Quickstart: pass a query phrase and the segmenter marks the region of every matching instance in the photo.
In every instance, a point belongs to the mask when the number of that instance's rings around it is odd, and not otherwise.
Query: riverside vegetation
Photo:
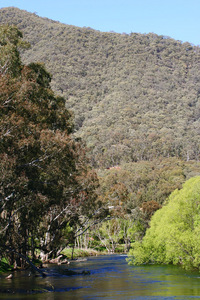
[[[192,256],[186,247],[182,253],[187,253],[190,263],[186,264],[177,250],[178,259],[163,259],[147,257],[143,259],[137,256],[137,249],[143,249],[150,233],[155,229],[152,217],[156,211],[163,212],[168,205],[168,196],[175,190],[180,190],[185,181],[200,174],[199,151],[199,134],[200,52],[199,47],[154,34],[130,34],[104,33],[88,28],[80,28],[63,24],[14,8],[5,8],[0,10],[0,23],[2,23],[0,34],[0,52],[1,117],[0,121],[1,139],[0,147],[1,161],[1,232],[1,257],[7,257],[10,263],[23,268],[28,260],[46,255],[51,259],[59,255],[66,246],[104,250],[113,253],[122,244],[121,251],[127,252],[136,240],[133,252],[137,262],[173,262],[199,268],[197,255]],[[198,248],[189,238],[187,246]],[[181,248],[183,243],[178,243],[174,247]],[[166,224],[159,222],[161,230]],[[169,211],[173,216],[173,208]],[[51,71],[52,77],[46,70]],[[195,205],[198,209],[198,200]]]
[[[0,193],[1,197],[0,210],[1,215],[0,224],[0,248],[1,258],[4,256],[8,258],[10,264],[16,267],[24,267],[27,262],[31,264],[30,258],[34,259],[45,252],[46,258],[53,258],[58,255],[66,244],[72,241],[75,237],[77,226],[81,228],[77,231],[80,233],[89,219],[98,219],[102,213],[102,206],[95,192],[98,182],[95,172],[89,168],[83,144],[71,137],[73,126],[70,112],[65,107],[65,100],[61,97],[56,97],[50,87],[50,76],[40,64],[32,63],[27,66],[22,64],[20,60],[18,48],[28,46],[22,40],[22,35],[16,27],[11,26],[0,26],[0,88],[1,92],[0,97],[1,112],[0,127],[1,138],[0,143],[0,164],[1,168],[0,181]]]
[[[156,212],[152,218],[150,225],[142,242],[136,242],[133,250],[130,251],[130,255],[133,255],[134,259],[129,259],[130,263],[138,264],[147,263],[169,264],[171,263],[176,265],[181,264],[184,268],[189,269],[193,268],[200,269],[200,256],[199,252],[200,246],[199,236],[200,230],[200,176],[192,178],[185,183],[180,191],[176,190],[170,196],[166,204],[160,210]]]

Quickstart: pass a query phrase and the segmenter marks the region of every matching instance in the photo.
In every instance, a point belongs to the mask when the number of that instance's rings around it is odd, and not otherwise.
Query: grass
[[[84,257],[100,255],[106,254],[105,252],[101,252],[93,249],[80,249],[76,248],[74,249],[73,258],[76,259],[80,257]],[[62,252],[62,254],[66,256],[69,259],[71,259],[72,252],[72,248],[65,248]]]
[[[2,258],[0,262],[0,273],[4,273],[5,272],[13,270],[11,269],[13,268],[9,265],[8,261],[4,258]]]
[[[76,259],[82,257],[95,256],[100,255],[104,255],[108,254],[108,253],[105,247],[97,247],[94,249],[89,248],[87,249],[80,249],[76,248],[74,249],[73,258]],[[61,254],[63,254],[67,259],[71,259],[72,253],[72,248],[70,247],[68,247],[64,249]],[[120,245],[115,249],[115,253],[124,253],[125,245]]]

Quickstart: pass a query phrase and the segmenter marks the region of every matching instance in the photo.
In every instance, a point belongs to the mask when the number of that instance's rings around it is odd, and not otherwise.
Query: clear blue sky
[[[83,26],[90,27],[97,30],[104,31],[113,31],[121,33],[124,32],[128,33],[132,32],[145,33],[153,32],[160,35],[165,35],[184,42],[189,42],[196,45],[200,45],[200,0],[0,0],[0,8],[5,7],[14,6],[31,12],[35,12],[40,16],[49,18],[67,24],[83,27]]]

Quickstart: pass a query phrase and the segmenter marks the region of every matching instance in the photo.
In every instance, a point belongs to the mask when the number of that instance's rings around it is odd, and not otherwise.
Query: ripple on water
[[[144,266],[132,267],[127,264],[125,258],[127,257],[112,255],[110,256],[97,257],[89,258],[87,261],[79,263],[73,263],[69,266],[52,266],[45,270],[50,276],[44,279],[40,277],[39,278],[29,277],[27,272],[15,273],[12,280],[7,280],[1,276],[0,281],[0,300],[55,300],[63,300],[67,299],[78,300],[97,300],[99,299],[110,300],[187,300],[200,299],[200,282],[199,273],[187,272],[179,268],[172,266]],[[67,268],[80,273],[84,270],[89,270],[92,274],[86,275],[81,274],[72,276],[68,276],[65,272],[67,272]],[[10,291],[10,293],[6,293],[6,289]],[[2,292],[5,288],[5,293]]]

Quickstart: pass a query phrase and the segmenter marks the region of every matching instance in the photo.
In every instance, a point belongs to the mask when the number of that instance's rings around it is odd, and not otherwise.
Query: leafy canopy
[[[195,268],[200,269],[200,242],[198,238],[200,231],[200,177],[198,176],[187,180],[181,190],[175,190],[170,196],[167,203],[161,209],[156,212],[152,218],[149,229],[147,230],[142,242],[136,242],[133,250],[130,251],[129,263],[133,264],[154,263],[166,263],[180,264],[185,268]]]
[[[199,123],[200,107],[200,48],[168,37],[151,33],[147,34],[122,34],[101,32],[86,28],[80,28],[59,23],[16,8],[2,8],[0,12],[0,23],[16,24],[23,32],[25,38],[32,46],[29,50],[22,52],[23,61],[27,63],[40,61],[44,63],[53,75],[51,85],[54,90],[65,97],[67,107],[75,112],[75,120],[76,136],[83,138],[91,152],[93,165],[98,168],[105,168],[123,163],[134,162],[145,160],[150,161],[159,157],[176,157],[186,160],[199,160],[200,156],[199,139],[200,121]]]
[[[50,87],[51,77],[42,64],[32,63],[26,66],[21,63],[18,46],[22,44],[22,35],[16,27],[2,25],[0,30],[0,140],[0,258],[6,251],[10,251],[9,259],[11,263],[15,262],[14,252],[25,256],[30,255],[34,257],[36,247],[52,254],[59,249],[64,230],[67,224],[77,222],[80,215],[91,216],[97,205],[96,197],[94,191],[98,183],[96,175],[89,168],[84,148],[81,142],[75,141],[71,135],[73,128],[72,114],[65,107],[65,100],[61,97],[56,97]]]

